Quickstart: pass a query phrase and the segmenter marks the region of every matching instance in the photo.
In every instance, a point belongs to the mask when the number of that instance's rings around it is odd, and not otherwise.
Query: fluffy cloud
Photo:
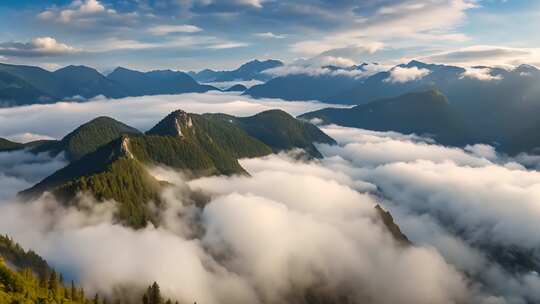
[[[51,37],[38,37],[27,43],[15,42],[8,42],[0,43],[0,54],[7,56],[20,57],[33,57],[56,56],[76,53],[80,51],[80,50],[66,44],[58,42],[57,40]]]
[[[75,0],[65,7],[60,7],[54,6],[38,14],[38,18],[44,21],[56,22],[66,24],[70,24],[74,26],[87,26],[99,24],[101,20],[105,23],[114,22],[124,22],[133,21],[133,19],[137,17],[137,13],[127,13],[123,14],[119,13],[113,8],[108,8],[98,0]]]
[[[484,81],[502,80],[502,75],[494,75],[492,74],[492,70],[489,68],[467,68],[465,72],[462,73],[460,77],[463,78],[469,78]]]
[[[123,289],[137,290],[154,281],[158,281],[164,294],[184,302],[193,301],[209,303],[272,303],[304,299],[307,293],[314,297],[334,298],[347,297],[356,303],[368,298],[376,303],[447,303],[463,301],[471,296],[464,277],[451,266],[431,247],[399,247],[378,220],[374,209],[375,197],[355,191],[348,186],[349,178],[313,163],[299,163],[286,155],[241,161],[251,173],[251,177],[213,177],[190,181],[187,187],[209,194],[210,202],[197,208],[180,194],[187,191],[182,175],[162,169],[152,172],[173,182],[179,195],[166,195],[168,209],[162,215],[175,219],[173,228],[167,220],[161,228],[150,227],[137,231],[111,223],[114,205],[110,203],[97,204],[87,197],[78,208],[64,208],[46,196],[32,203],[6,202],[0,203],[0,229],[13,236],[24,245],[33,247],[61,270],[78,278],[88,291],[111,295]],[[273,191],[268,186],[269,182],[281,186],[283,191]],[[185,222],[185,229],[176,229],[178,222]],[[194,224],[200,232],[190,237]],[[324,195],[317,193],[312,189],[325,189]],[[100,251],[89,250],[99,245]],[[34,224],[29,228],[28,221]]]
[[[408,67],[399,67],[399,66],[390,70],[390,76],[384,81],[395,83],[403,83],[418,80],[430,74],[431,72],[430,70],[422,68],[414,67],[406,68]]]

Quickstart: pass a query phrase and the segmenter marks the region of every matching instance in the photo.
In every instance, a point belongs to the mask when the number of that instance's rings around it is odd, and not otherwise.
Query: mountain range
[[[59,141],[46,143],[30,150],[34,152],[65,153],[69,157],[70,163],[29,189],[21,192],[21,197],[37,197],[47,190],[64,202],[72,201],[80,192],[93,194],[98,200],[114,199],[120,204],[118,219],[128,225],[135,227],[143,227],[148,221],[157,222],[148,205],[152,201],[159,206],[161,200],[159,193],[166,184],[150,175],[145,168],[160,165],[181,170],[192,176],[247,174],[238,162],[239,158],[264,156],[275,152],[301,148],[314,158],[321,155],[312,143],[319,142],[334,145],[335,141],[311,124],[296,119],[283,111],[275,110],[263,112],[251,117],[236,117],[223,114],[192,114],[179,110],[171,113],[144,134],[111,118],[102,117],[94,119],[78,128]]]
[[[266,70],[278,67],[283,66],[283,62],[276,60],[267,60],[263,61],[253,60],[242,65],[237,69],[229,71],[216,71],[209,69],[205,69],[201,71],[197,72],[192,71],[188,72],[189,75],[199,82],[205,83],[212,82],[248,81],[253,80],[266,81],[272,78],[271,75],[263,73]]]
[[[197,92],[205,92],[218,89],[211,86],[199,84],[185,73],[167,70],[163,71],[141,72],[120,68],[115,69],[111,74],[105,76],[94,69],[84,66],[70,66],[51,72],[37,67],[16,65],[0,64],[0,106],[12,106],[41,103],[51,103],[68,98],[79,99],[86,99],[101,95],[112,98],[134,96],[164,94],[173,94]]]

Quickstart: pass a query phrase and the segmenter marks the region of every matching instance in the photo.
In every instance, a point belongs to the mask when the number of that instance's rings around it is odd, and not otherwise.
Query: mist
[[[11,236],[24,247],[33,249],[63,273],[79,282],[88,290],[113,298],[127,290],[141,290],[154,281],[159,283],[165,296],[184,302],[215,303],[263,303],[304,302],[307,295],[332,300],[342,296],[354,303],[521,303],[540,301],[538,274],[533,269],[509,267],[497,252],[523,252],[534,259],[540,258],[538,230],[540,175],[534,168],[535,158],[521,156],[513,159],[499,153],[489,145],[471,145],[462,149],[438,145],[433,139],[393,132],[378,132],[334,126],[321,126],[323,131],[338,141],[337,146],[317,145],[324,157],[319,160],[299,160],[295,151],[239,161],[251,176],[211,177],[187,180],[181,172],[162,167],[147,168],[152,175],[171,184],[162,194],[166,206],[158,212],[163,224],[136,230],[119,225],[113,219],[115,202],[96,203],[90,196],[80,200],[78,206],[65,207],[48,196],[26,203],[19,202],[14,195],[66,164],[61,156],[34,155],[23,151],[0,154],[0,231]],[[324,105],[316,103],[293,103],[276,100],[255,100],[231,94],[187,94],[183,95],[105,100],[3,109],[0,120],[11,129],[1,130],[5,135],[31,133],[59,138],[66,130],[104,113],[144,130],[176,107],[195,112],[225,112],[238,115],[248,115],[273,107],[280,107],[295,115]],[[413,246],[402,246],[394,240],[375,212],[377,203],[389,210]],[[26,116],[41,119],[47,123],[25,125]],[[207,199],[200,203],[192,199],[191,193],[201,194]],[[70,118],[66,121],[58,120],[60,116]]]
[[[132,126],[142,131],[147,131],[157,122],[171,112],[178,109],[193,113],[225,113],[240,116],[247,116],[271,109],[281,109],[295,116],[306,112],[324,108],[330,105],[314,101],[298,102],[291,102],[278,99],[254,99],[234,93],[209,92],[202,94],[159,95],[153,96],[131,97],[119,99],[110,99],[102,97],[97,97],[85,102],[75,102],[65,101],[52,104],[23,106],[12,108],[0,108],[0,137],[16,140],[29,141],[39,139],[59,139],[82,124],[100,116],[108,116]]]

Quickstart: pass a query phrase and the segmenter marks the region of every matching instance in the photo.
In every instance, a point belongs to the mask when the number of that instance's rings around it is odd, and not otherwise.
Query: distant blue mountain
[[[206,69],[199,72],[189,72],[189,75],[199,82],[207,83],[210,82],[245,81],[253,80],[266,81],[272,78],[271,75],[263,73],[263,71],[273,68],[279,67],[283,65],[282,61],[274,60],[266,60],[264,61],[254,60],[241,65],[238,69],[230,71],[217,71]]]
[[[53,72],[48,71],[38,67],[18,65],[0,64],[0,107],[12,106],[41,103],[49,103],[72,97],[91,98],[100,95],[107,97],[114,98],[133,96],[163,94],[173,94],[195,92],[204,92],[217,89],[211,86],[201,85],[185,73],[173,71],[154,71],[145,73],[122,68],[118,68],[106,77],[92,68],[84,66],[68,66]]]

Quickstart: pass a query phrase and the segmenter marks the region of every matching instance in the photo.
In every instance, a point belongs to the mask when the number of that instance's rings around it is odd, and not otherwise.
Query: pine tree
[[[74,301],[78,300],[77,299],[77,292],[73,279],[71,282],[70,295],[70,299]]]
[[[160,289],[158,284],[155,281],[151,287],[151,291],[149,299],[150,300],[150,304],[163,304],[163,298],[162,300]]]
[[[93,304],[99,304],[99,297],[98,293],[96,293],[93,301]]]

